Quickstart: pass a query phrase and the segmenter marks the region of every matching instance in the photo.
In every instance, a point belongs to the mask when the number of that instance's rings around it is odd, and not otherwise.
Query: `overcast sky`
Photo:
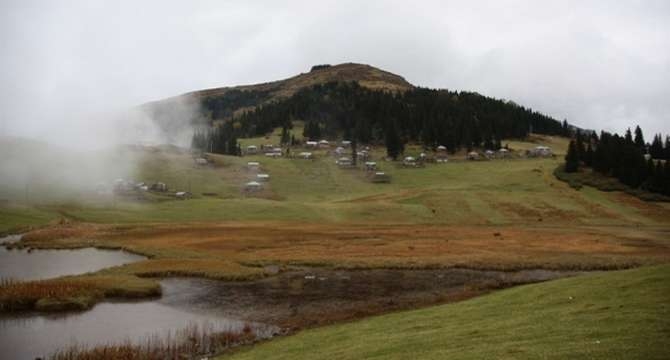
[[[640,123],[649,139],[652,132],[670,132],[670,1],[453,1],[359,1],[254,1],[52,1],[2,0],[0,10],[0,134],[45,138],[81,136],[74,128],[102,131],[96,114],[203,88],[278,80],[308,70],[312,64],[351,62],[366,63],[399,74],[415,85],[473,91],[495,97],[508,99],[586,128],[620,131]]]

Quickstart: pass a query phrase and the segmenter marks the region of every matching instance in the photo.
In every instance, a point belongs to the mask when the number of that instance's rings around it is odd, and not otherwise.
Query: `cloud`
[[[203,88],[277,80],[307,71],[312,64],[352,61],[368,63],[399,74],[418,85],[473,91],[514,101],[587,128],[620,131],[640,123],[649,138],[652,132],[670,133],[670,103],[665,98],[670,91],[670,3],[664,1],[632,2],[601,1],[544,3],[517,0],[501,2],[407,1],[328,1],[324,2],[218,1],[115,1],[3,1],[0,11],[0,133],[34,137],[71,144],[104,120],[98,114],[113,113],[145,102]]]

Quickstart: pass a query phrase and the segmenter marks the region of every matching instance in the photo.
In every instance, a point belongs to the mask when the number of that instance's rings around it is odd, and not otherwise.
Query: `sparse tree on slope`
[[[565,165],[565,171],[569,173],[573,173],[578,171],[579,167],[579,157],[576,144],[572,139],[569,145],[568,151],[565,157],[566,162]]]

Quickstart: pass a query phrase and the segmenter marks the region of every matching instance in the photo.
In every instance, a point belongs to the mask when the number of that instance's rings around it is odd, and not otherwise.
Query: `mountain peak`
[[[400,76],[366,64],[352,63],[343,63],[335,65],[326,64],[313,66],[309,72],[300,74],[286,79],[258,84],[207,89],[184,94],[201,98],[220,96],[231,90],[262,91],[270,93],[272,99],[289,97],[302,88],[330,82],[356,82],[360,85],[367,88],[391,91],[405,91],[415,87]]]

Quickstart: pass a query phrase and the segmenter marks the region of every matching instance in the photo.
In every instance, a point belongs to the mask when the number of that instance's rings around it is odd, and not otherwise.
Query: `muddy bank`
[[[178,306],[186,303],[195,311],[251,321],[277,325],[289,329],[296,329],[324,325],[397,310],[410,309],[469,298],[497,289],[528,283],[543,281],[573,275],[577,273],[540,270],[528,270],[512,272],[468,270],[463,269],[423,270],[389,270],[383,269],[365,270],[302,269],[255,281],[243,282],[226,282],[197,279],[167,279],[161,282],[166,294],[161,302]]]

